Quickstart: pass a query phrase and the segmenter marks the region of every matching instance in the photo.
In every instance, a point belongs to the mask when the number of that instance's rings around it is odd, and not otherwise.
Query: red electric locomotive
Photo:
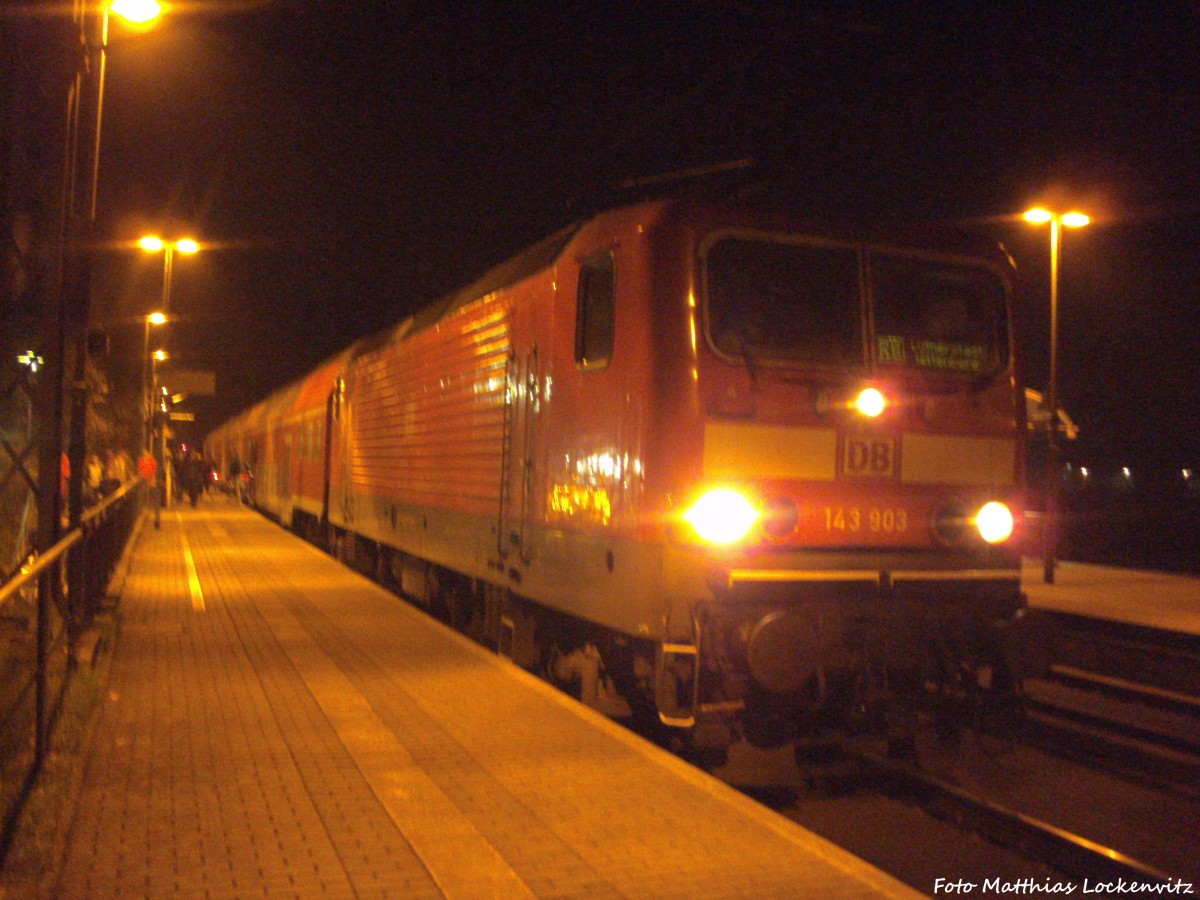
[[[827,724],[847,725],[890,698],[927,691],[931,683],[970,687],[1005,670],[1004,636],[1022,609],[1014,516],[1024,475],[1024,397],[1015,373],[1009,311],[1011,264],[1003,254],[815,228],[778,215],[681,201],[658,201],[605,212],[560,232],[390,331],[364,340],[209,436],[208,453],[227,464],[235,455],[254,470],[254,503],[286,523],[328,539],[339,556],[362,564],[522,665],[578,685],[583,700],[616,716],[647,708],[706,743],[723,746],[741,735],[763,745]]]

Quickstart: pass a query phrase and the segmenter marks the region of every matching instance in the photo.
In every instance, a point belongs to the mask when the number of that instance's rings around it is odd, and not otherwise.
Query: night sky
[[[1190,2],[969,4],[849,4],[771,2],[537,3],[311,2],[177,4],[173,17],[148,34],[112,33],[100,192],[101,232],[120,242],[151,230],[199,237],[214,249],[175,264],[171,347],[183,365],[217,372],[218,397],[194,400],[195,437],[361,336],[381,329],[592,207],[620,180],[732,160],[754,160],[715,185],[820,218],[947,224],[1003,242],[1020,270],[1019,339],[1031,388],[1044,388],[1048,365],[1048,233],[1011,218],[1039,200],[1092,213],[1095,225],[1065,234],[1060,299],[1060,397],[1083,432],[1073,454],[1091,464],[1200,466],[1200,326],[1200,6]],[[92,315],[115,324],[160,305],[161,261],[115,250],[100,259]]]

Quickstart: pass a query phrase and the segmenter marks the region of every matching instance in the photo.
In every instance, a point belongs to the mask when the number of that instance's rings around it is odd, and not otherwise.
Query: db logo
[[[869,438],[846,436],[844,440],[842,459],[843,474],[848,477],[869,478],[892,478],[896,475],[898,459],[898,443],[896,439]]]

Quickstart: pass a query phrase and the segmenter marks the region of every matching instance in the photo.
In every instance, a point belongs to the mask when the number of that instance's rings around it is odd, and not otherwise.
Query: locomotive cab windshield
[[[986,266],[946,257],[922,256],[832,241],[730,233],[719,235],[709,243],[704,254],[708,336],[714,351],[726,361],[758,365],[818,367],[915,375],[982,378],[1006,368],[1008,353],[1004,288],[996,273]]]

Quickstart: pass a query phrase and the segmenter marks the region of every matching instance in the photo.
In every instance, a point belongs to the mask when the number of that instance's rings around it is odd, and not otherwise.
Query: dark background
[[[101,232],[117,243],[151,230],[198,237],[210,249],[176,261],[169,344],[180,366],[216,371],[218,395],[189,401],[199,420],[180,433],[194,438],[364,334],[383,328],[577,215],[616,181],[693,166],[753,158],[754,165],[723,177],[727,188],[818,217],[956,225],[1005,244],[1020,269],[1019,339],[1029,386],[1044,390],[1048,365],[1049,233],[1012,217],[1037,201],[1087,211],[1095,224],[1065,233],[1060,298],[1060,401],[1082,429],[1070,455],[1092,467],[1167,474],[1200,464],[1198,351],[1200,195],[1200,7],[1193,3],[806,4],[777,2],[533,3],[311,2],[177,4],[172,16],[146,35],[112,30],[100,192]],[[99,255],[92,315],[113,324],[114,347],[140,345],[141,329],[129,319],[160,305],[161,259],[110,249]]]

